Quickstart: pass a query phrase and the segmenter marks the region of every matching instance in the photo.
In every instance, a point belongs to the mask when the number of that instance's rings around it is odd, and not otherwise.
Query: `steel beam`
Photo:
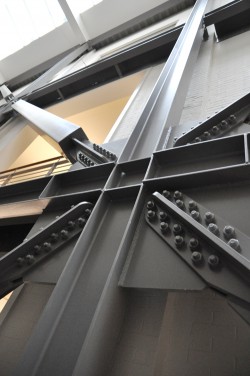
[[[169,127],[178,124],[185,99],[188,87],[201,44],[203,36],[203,17],[207,4],[207,0],[198,0],[195,5],[188,20],[181,33],[172,52],[167,61],[153,90],[146,106],[141,116],[124,149],[119,161],[121,162],[150,156],[154,150],[158,150],[164,147]]]

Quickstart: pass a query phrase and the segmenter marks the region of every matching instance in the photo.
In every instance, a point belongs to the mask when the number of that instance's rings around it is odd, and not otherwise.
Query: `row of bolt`
[[[236,119],[237,120],[235,115],[230,115],[228,119],[227,120],[223,120],[217,125],[213,126],[210,130],[206,131],[200,136],[195,138],[193,142],[196,143],[203,141],[209,140],[218,135],[218,134],[223,132],[236,123]]]
[[[94,143],[93,145],[93,149],[104,156],[112,160],[114,160],[116,157],[117,156],[113,153],[112,153],[104,148]]]
[[[78,224],[78,227],[82,228],[86,225],[87,219],[83,217],[79,217],[76,221],[68,221],[68,222],[65,229],[63,229],[58,233],[55,232],[51,234],[48,241],[46,241],[40,245],[36,245],[35,244],[33,253],[27,255],[23,257],[18,257],[17,261],[17,265],[20,267],[26,265],[24,264],[31,265],[34,263],[36,259],[35,258],[45,252],[45,253],[49,253],[52,249],[54,244],[58,242],[61,239],[65,241],[69,239],[70,235],[70,232],[74,230]],[[90,209],[86,209],[85,212],[86,216],[90,215],[91,211]]]
[[[191,258],[192,262],[196,265],[203,263],[203,256],[201,252],[201,246],[199,240],[195,238],[190,238],[188,244],[189,247],[192,253]],[[180,249],[184,247],[185,243],[184,234],[184,229],[180,224],[176,223],[173,226],[174,241],[177,248]],[[164,211],[159,211],[160,227],[160,231],[164,234],[170,233],[171,229],[169,224],[170,220],[170,216]],[[215,268],[219,266],[220,261],[217,255],[213,254],[208,256],[208,264],[211,268]],[[147,204],[148,211],[147,216],[150,221],[156,217],[156,213],[153,209],[154,209],[155,205],[153,201],[149,201]]]
[[[83,153],[79,153],[79,157],[80,161],[82,161],[85,165],[90,166],[94,166],[95,164],[90,158],[86,157]]]
[[[240,250],[240,244],[238,239],[235,239],[236,236],[234,227],[228,225],[223,228],[223,234],[228,243],[227,243],[230,247],[239,252]],[[217,236],[221,235],[218,227],[215,222],[215,214],[209,211],[205,213],[204,217],[207,228],[210,232]],[[191,199],[188,204],[188,208],[190,212],[191,217],[197,221],[201,221],[201,217],[200,215],[198,206],[196,202]],[[180,209],[185,210],[185,205],[183,199],[183,195],[180,191],[176,191],[172,194],[174,199],[176,204]],[[162,193],[166,198],[171,199],[171,193],[165,190]]]

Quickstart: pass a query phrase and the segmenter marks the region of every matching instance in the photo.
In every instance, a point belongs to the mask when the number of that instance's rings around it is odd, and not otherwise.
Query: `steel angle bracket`
[[[42,230],[24,242],[0,259],[0,297],[4,296],[18,286],[23,283],[23,276],[32,269],[45,260],[53,255],[58,251],[63,249],[64,245],[72,239],[81,233],[87,221],[93,207],[93,204],[88,202],[81,202],[62,215]]]
[[[227,136],[229,134],[234,132],[236,128],[249,121],[250,119],[250,92],[244,96],[213,116],[209,118],[195,127],[191,127],[191,129],[185,133],[180,136],[179,138],[175,139],[174,146],[182,146],[182,145],[198,143],[204,141],[215,139]],[[249,128],[250,131],[250,125]]]
[[[156,192],[152,194],[152,200],[147,202],[145,216],[148,224],[179,256],[184,261],[210,286],[218,290],[227,295],[235,297],[247,303],[250,303],[250,260],[243,251],[240,244],[242,240],[242,245],[250,244],[250,239],[243,234],[229,226],[224,226],[223,237],[219,237],[220,227],[224,225],[222,219],[214,218],[212,214],[193,201],[189,199],[189,214],[185,207],[186,203],[181,192],[175,190],[174,199],[169,191],[164,191],[163,194]],[[205,210],[207,214],[207,219],[201,219]]]

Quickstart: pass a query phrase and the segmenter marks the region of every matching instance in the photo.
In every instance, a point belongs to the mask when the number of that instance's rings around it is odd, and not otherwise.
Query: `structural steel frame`
[[[81,202],[91,202],[94,206],[82,232],[65,258],[62,253],[56,286],[29,341],[15,375],[93,375],[107,374],[126,308],[125,297],[127,288],[150,288],[172,290],[202,290],[207,284],[225,294],[244,318],[249,321],[250,292],[249,285],[249,239],[246,234],[213,213],[210,208],[199,201],[199,194],[193,188],[205,189],[209,185],[242,182],[242,191],[247,192],[249,168],[249,135],[245,134],[248,124],[250,112],[243,99],[185,135],[181,127],[175,127],[178,123],[197,55],[204,36],[204,15],[208,0],[198,0],[170,55],[154,88],[139,121],[120,154],[115,144],[110,143],[104,147],[118,154],[118,160],[73,171],[61,175],[1,188],[0,203],[11,204],[15,195],[14,202],[43,202],[46,209],[40,219],[44,218],[46,236],[37,232],[38,224],[34,228],[26,241],[4,258],[5,270],[13,267],[13,261],[22,277],[17,280],[9,278],[8,283],[14,282],[33,281],[41,261],[34,253],[32,248],[41,237],[43,243],[62,219],[65,212],[72,213],[77,210]],[[217,137],[217,130],[221,130],[220,138],[213,140],[211,128]],[[53,279],[49,271],[45,272],[44,281]],[[212,147],[216,157],[211,159],[208,152]],[[73,226],[71,216],[63,226]],[[56,214],[62,217],[51,223],[51,217]],[[224,138],[225,122],[230,129]],[[239,228],[245,227],[241,219]],[[228,215],[230,208],[223,212]],[[199,135],[200,139],[192,142]]]

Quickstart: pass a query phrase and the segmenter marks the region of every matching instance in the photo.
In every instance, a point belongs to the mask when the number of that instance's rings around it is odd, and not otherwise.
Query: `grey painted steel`
[[[69,53],[69,54],[59,61],[42,75],[37,79],[30,84],[23,90],[18,94],[18,98],[25,96],[29,96],[32,92],[42,87],[48,83],[53,77],[56,74],[61,70],[86,51],[88,47],[86,43]]]
[[[233,16],[237,15],[242,12],[246,11],[250,9],[250,4],[248,0],[234,0],[236,1],[232,1],[228,4],[227,4],[208,13],[206,15],[204,19],[205,25],[208,26],[224,20]]]
[[[203,32],[203,17],[207,4],[207,0],[198,0],[195,5],[188,20],[181,33],[166,63],[156,84],[145,108],[121,155],[119,162],[147,157],[151,155],[153,151],[161,149],[165,146],[167,133],[170,126],[178,124],[191,76],[202,40]]]
[[[87,139],[87,137],[83,131],[81,127],[77,126],[74,124],[59,117],[37,107],[20,99],[16,102],[12,104],[12,108],[20,114],[29,121],[31,122],[31,126],[33,126],[37,132],[50,142],[57,150],[62,151],[72,160],[71,153],[72,148],[73,150],[73,143],[72,139],[75,138],[82,141]]]

